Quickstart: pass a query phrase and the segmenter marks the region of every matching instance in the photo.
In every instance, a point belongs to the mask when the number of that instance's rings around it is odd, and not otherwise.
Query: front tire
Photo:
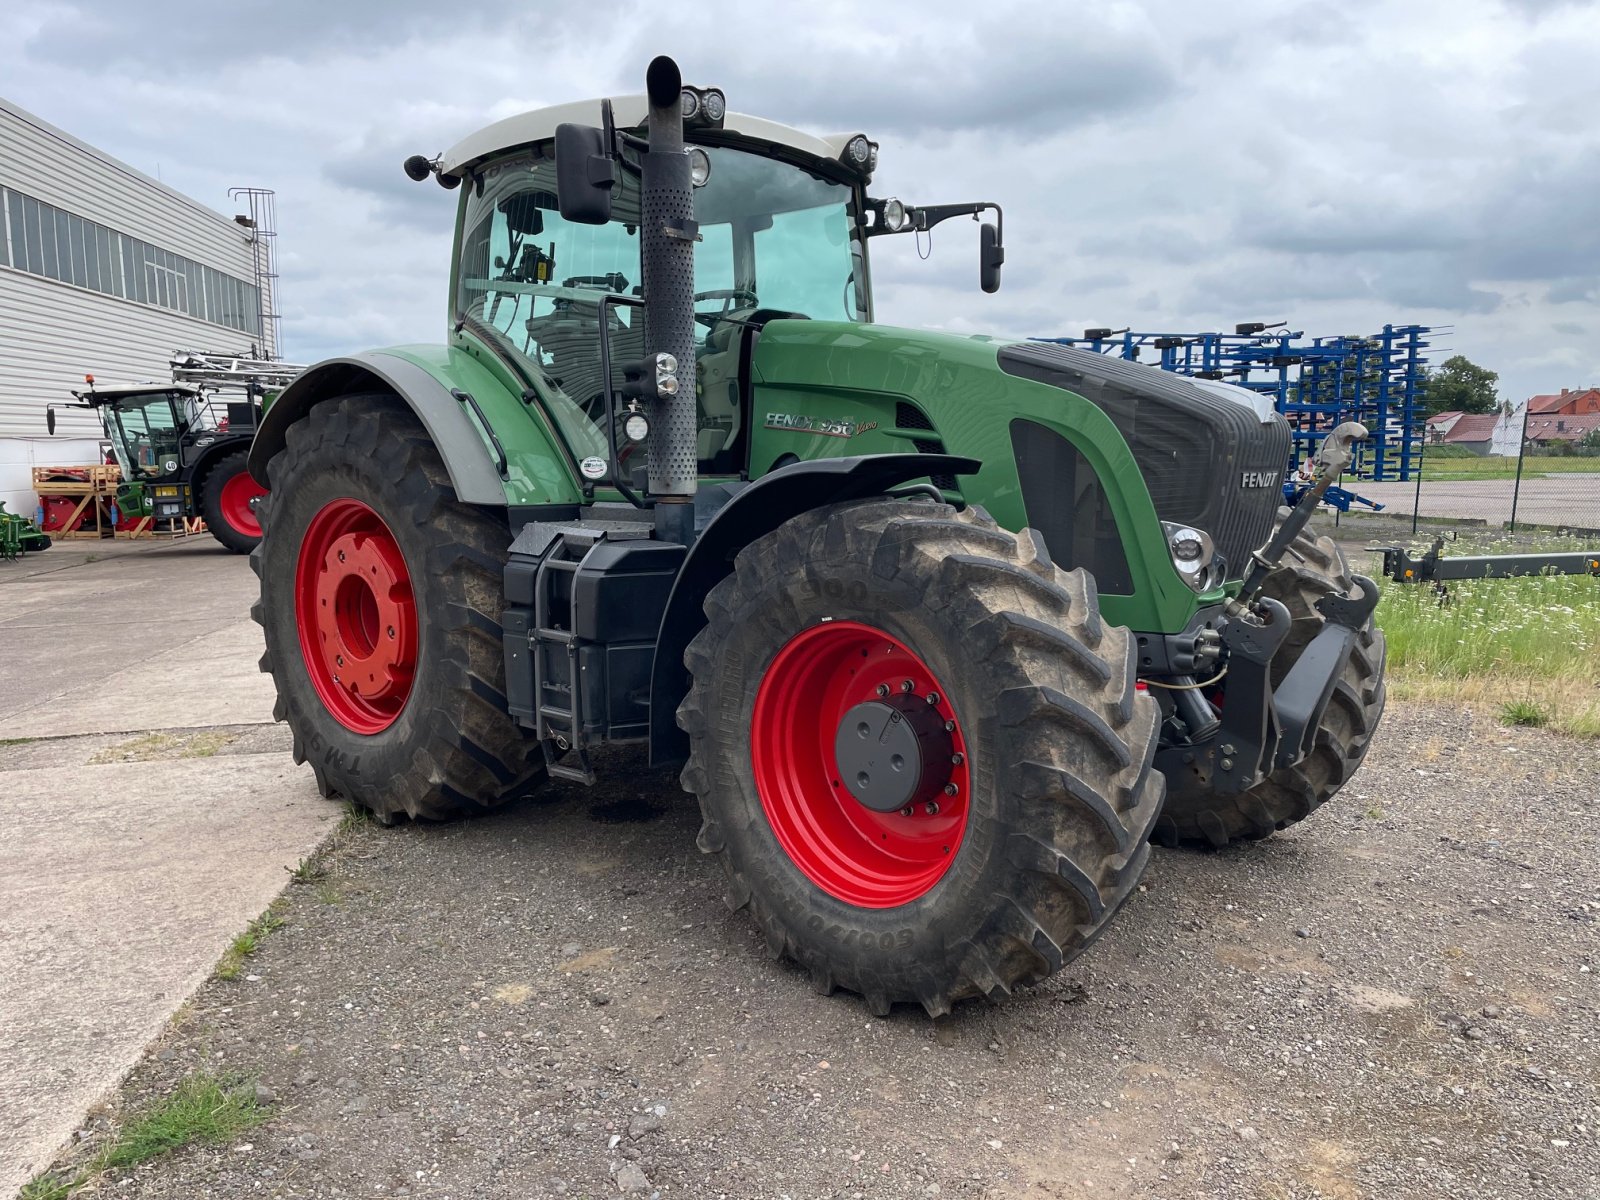
[[[216,540],[232,552],[249,554],[261,541],[261,527],[257,507],[268,493],[250,475],[247,468],[247,452],[242,450],[224,457],[207,473],[203,486],[202,513],[208,529]]]
[[[342,794],[387,822],[403,815],[438,820],[472,815],[530,790],[544,775],[542,752],[533,734],[515,724],[506,711],[501,627],[502,577],[510,536],[503,517],[457,501],[442,460],[417,418],[394,397],[365,395],[323,401],[287,431],[286,447],[268,465],[272,499],[263,511],[265,535],[250,561],[260,580],[260,599],[251,614],[262,625],[266,646],[260,669],[272,675],[277,689],[274,717],[291,725],[295,762],[310,762],[323,795]]]
[[[1236,840],[1258,840],[1305,819],[1340,791],[1363,760],[1385,709],[1386,642],[1371,616],[1360,630],[1315,735],[1312,750],[1301,763],[1273,771],[1254,788],[1242,794],[1226,795],[1172,789],[1155,835],[1163,845],[1190,844],[1220,848]],[[1337,543],[1307,527],[1292,543],[1283,563],[1267,577],[1262,593],[1285,604],[1292,620],[1291,629],[1272,664],[1271,681],[1276,688],[1325,623],[1315,603],[1329,593],[1348,594],[1355,586],[1347,562]]]
[[[749,908],[774,956],[788,955],[808,970],[819,991],[857,991],[877,1015],[906,1000],[937,1016],[965,997],[999,998],[1060,968],[1098,937],[1142,874],[1165,780],[1152,768],[1157,722],[1156,705],[1135,690],[1130,634],[1101,624],[1092,585],[1083,573],[1057,570],[1036,535],[1005,532],[983,513],[918,502],[878,500],[830,506],[801,515],[745,548],[704,603],[709,623],[685,652],[693,684],[678,714],[692,744],[682,783],[700,799],[704,821],[698,845],[723,863],[732,908]]]

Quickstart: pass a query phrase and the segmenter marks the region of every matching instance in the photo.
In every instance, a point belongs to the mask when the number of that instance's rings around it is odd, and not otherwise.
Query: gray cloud
[[[812,0],[804,12],[702,0],[688,29],[680,12],[639,4],[555,8],[489,0],[455,9],[415,0],[217,6],[208,0],[17,0],[0,11],[0,72],[9,98],[209,204],[227,210],[226,187],[250,182],[278,189],[287,352],[298,358],[441,336],[454,194],[407,181],[399,167],[407,153],[431,153],[509,113],[600,93],[638,91],[649,56],[674,52],[691,80],[725,87],[733,107],[820,132],[861,128],[884,142],[877,191],[917,202],[993,198],[1005,204],[1008,256],[1004,292],[987,297],[976,289],[976,237],[965,222],[940,227],[931,259],[920,261],[908,237],[873,243],[880,319],[909,326],[1052,335],[1094,325],[1195,330],[1281,317],[1312,333],[1339,333],[1416,320],[1457,326],[1449,345],[1498,370],[1512,395],[1600,380],[1600,354],[1582,307],[1600,304],[1600,233],[1589,215],[1600,181],[1599,13],[1593,4],[1436,0],[1400,5],[1293,0],[1253,15],[1247,33],[1218,25],[1213,13],[1183,0],[1138,0],[1068,8],[928,0],[914,11],[865,11],[853,0]]]

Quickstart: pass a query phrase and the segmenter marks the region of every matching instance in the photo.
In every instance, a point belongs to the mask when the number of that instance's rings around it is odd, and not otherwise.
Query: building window
[[[259,337],[259,291],[253,284],[49,205],[10,188],[0,189],[0,211],[7,226],[0,229],[0,264],[116,297],[165,308]],[[10,249],[7,255],[6,228],[9,232]]]

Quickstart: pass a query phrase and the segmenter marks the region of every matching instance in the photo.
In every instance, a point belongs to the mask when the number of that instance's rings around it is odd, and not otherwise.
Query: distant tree
[[[1455,355],[1428,373],[1423,385],[1424,406],[1428,415],[1451,411],[1479,414],[1495,413],[1499,408],[1496,388],[1498,373],[1474,364],[1463,355]]]

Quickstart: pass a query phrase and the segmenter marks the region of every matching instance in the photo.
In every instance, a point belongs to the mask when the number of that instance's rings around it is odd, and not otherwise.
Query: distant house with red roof
[[[1530,442],[1542,445],[1558,442],[1576,442],[1600,429],[1600,409],[1575,415],[1547,415],[1533,412],[1530,407],[1524,436]]]
[[[1527,408],[1530,419],[1539,416],[1575,416],[1600,414],[1600,387],[1573,390],[1564,388],[1558,393],[1534,396],[1528,401]]]
[[[1442,439],[1444,444],[1461,446],[1478,454],[1490,454],[1493,445],[1496,426],[1503,419],[1500,413],[1481,414],[1457,413],[1458,419],[1452,423]]]
[[[1462,411],[1453,410],[1435,414],[1426,418],[1425,424],[1427,444],[1440,444],[1461,417],[1465,415]]]

